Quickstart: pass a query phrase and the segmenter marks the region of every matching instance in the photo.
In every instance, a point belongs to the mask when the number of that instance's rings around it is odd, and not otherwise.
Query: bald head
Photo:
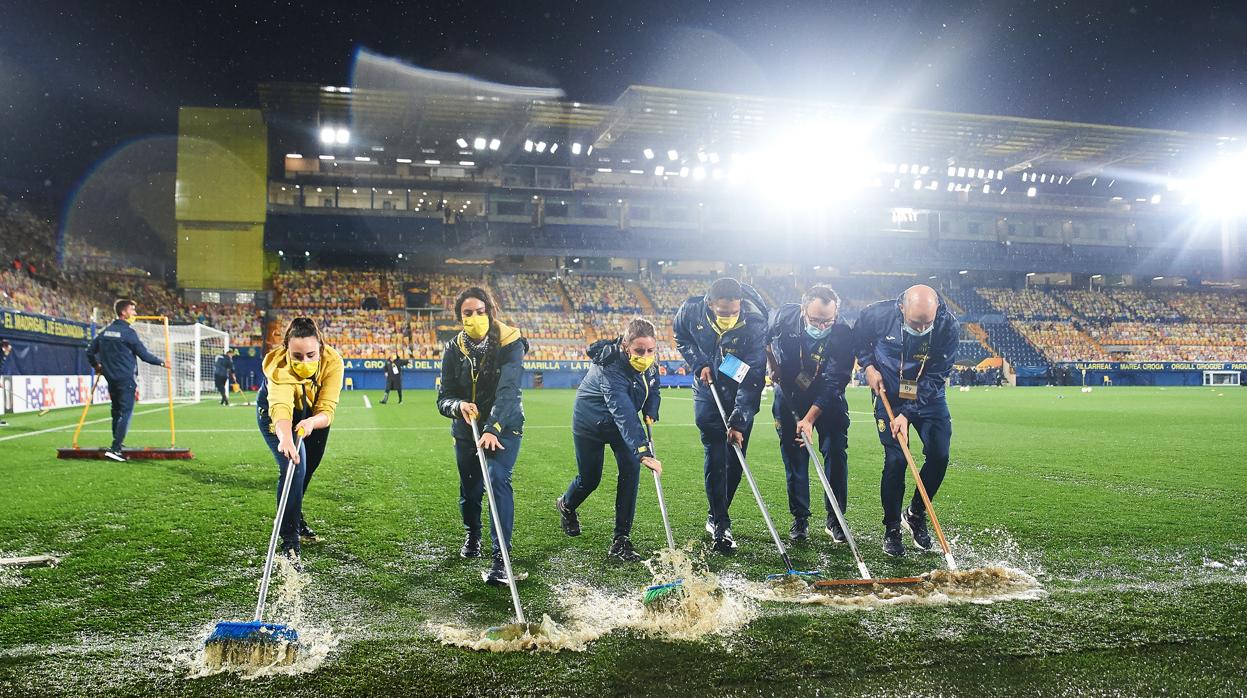
[[[939,304],[939,298],[937,292],[931,287],[924,285],[914,285],[907,289],[902,298],[901,309],[905,323],[912,329],[919,333],[925,333],[933,324]]]

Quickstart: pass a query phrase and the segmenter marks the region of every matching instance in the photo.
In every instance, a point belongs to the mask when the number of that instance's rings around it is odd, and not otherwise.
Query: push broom
[[[920,476],[920,472],[908,447],[908,432],[903,438],[897,440],[907,461],[908,467],[915,480],[916,486],[927,512],[930,516],[932,524],[942,549],[949,571],[956,571],[957,567],[949,546],[939,523],[933,506]],[[878,395],[882,401],[890,423],[896,419],[885,392],[879,390]]]
[[[668,597],[673,594],[682,593],[683,579],[678,579],[671,582],[648,586],[644,593],[643,602],[647,605]],[[669,551],[674,555],[676,549],[662,487],[660,474],[656,471],[652,471],[657,494],[658,503],[663,522]],[[651,455],[656,457],[650,424],[643,420],[645,427]]]
[[[488,628],[485,634],[489,640],[505,640],[519,638],[526,634],[537,635],[540,631],[540,624],[529,624],[526,620],[519,597],[509,551],[509,540],[503,539],[503,531],[488,470],[486,457],[483,448],[480,444],[481,436],[478,424],[475,420],[470,420],[485,489],[494,530],[503,562],[517,622]]]
[[[771,519],[767,508],[748,465],[743,451],[739,445],[732,441],[728,435],[728,440],[739,460],[743,473],[747,480],[763,519],[784,564],[786,572],[768,575],[767,580],[776,581],[786,578],[796,577],[804,580],[821,576],[818,571],[801,571],[795,570],[785,547]],[[713,397],[725,429],[730,433],[730,427],[715,381],[710,379],[708,386]]]
[[[815,588],[831,588],[845,586],[872,586],[876,584],[889,585],[909,585],[924,582],[924,578],[916,577],[874,579],[871,575],[858,548],[824,470],[824,465],[810,438],[806,438],[802,439],[826,496],[831,506],[833,513],[843,532],[854,557],[861,577],[857,579],[819,580],[814,582]],[[790,410],[796,423],[801,421],[796,411]],[[788,393],[784,390],[786,403]]]
[[[204,661],[217,668],[225,666],[267,666],[293,663],[299,651],[299,638],[297,630],[287,625],[263,621],[264,607],[269,586],[280,528],[293,482],[294,460],[289,458],[286,474],[273,525],[260,584],[258,601],[251,621],[220,621],[205,642]],[[298,453],[303,442],[303,433],[300,429],[294,450]]]

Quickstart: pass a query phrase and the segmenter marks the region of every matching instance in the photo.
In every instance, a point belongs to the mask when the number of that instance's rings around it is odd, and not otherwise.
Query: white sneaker
[[[104,452],[105,457],[117,462],[127,462],[127,458],[120,450],[106,449]]]

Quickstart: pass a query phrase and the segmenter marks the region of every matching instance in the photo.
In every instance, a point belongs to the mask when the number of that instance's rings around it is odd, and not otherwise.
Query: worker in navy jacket
[[[119,299],[113,304],[117,319],[97,333],[87,348],[88,361],[106,380],[111,403],[112,432],[113,438],[111,446],[105,452],[106,458],[124,463],[123,447],[136,400],[137,380],[137,358],[156,366],[165,366],[164,361],[151,353],[143,344],[131,324],[137,314],[135,301],[128,299]]]
[[[920,475],[929,497],[935,498],[948,466],[952,431],[951,418],[945,396],[945,383],[953,367],[960,338],[959,323],[933,288],[921,284],[908,288],[898,299],[874,303],[863,311],[853,329],[856,360],[864,368],[866,381],[876,395],[886,392],[896,418],[890,422],[881,400],[875,399],[874,416],[885,456],[881,487],[885,531],[883,551],[894,556],[903,555],[900,527],[909,531],[916,546],[928,551],[932,544],[926,526],[924,505],[916,490],[907,509],[902,513],[907,463],[900,447],[900,440],[907,443],[911,424],[922,442],[925,460]]]
[[[454,306],[464,328],[445,345],[437,401],[439,413],[451,419],[460,484],[460,509],[466,537],[459,554],[466,558],[480,557],[482,500],[484,484],[477,448],[483,450],[503,532],[496,531],[491,523],[493,550],[492,567],[482,575],[487,584],[502,585],[508,583],[500,547],[505,540],[509,552],[514,518],[514,504],[511,478],[520,449],[524,418],[521,387],[524,357],[529,345],[519,330],[498,321],[498,309],[489,293],[478,287],[470,287],[459,294]],[[471,421],[478,421],[481,433],[479,441],[474,439]]]
[[[818,432],[818,445],[827,479],[842,511],[847,505],[847,451],[849,420],[845,391],[854,363],[851,328],[838,315],[840,298],[829,285],[815,284],[804,293],[800,303],[785,304],[773,313],[767,335],[768,353],[774,390],[773,414],[785,468],[790,511],[794,520],[788,536],[795,541],[807,539],[810,514],[809,454],[804,442]],[[845,537],[828,499],[823,496],[827,516],[824,531],[836,542],[844,542]]]
[[[657,422],[660,399],[659,376],[655,361],[657,355],[656,332],[653,323],[642,318],[632,319],[621,337],[596,341],[586,352],[593,362],[578,389],[573,409],[572,431],[578,471],[565,493],[556,500],[563,530],[568,536],[578,536],[581,532],[577,509],[599,485],[603,474],[605,447],[612,448],[619,471],[615,507],[615,523],[608,559],[626,562],[641,561],[630,540],[642,465],[661,475],[661,464],[654,456],[643,421],[649,424]]]
[[[729,555],[737,548],[730,529],[729,509],[742,475],[741,465],[728,440],[746,451],[754,417],[758,411],[766,370],[765,346],[768,308],[756,290],[731,278],[721,278],[713,282],[704,296],[691,297],[682,304],[674,320],[674,335],[677,347],[693,374],[695,421],[699,429],[705,453],[704,470],[709,513],[705,529],[713,537],[715,551]],[[726,430],[711,389],[716,390],[728,416]]]

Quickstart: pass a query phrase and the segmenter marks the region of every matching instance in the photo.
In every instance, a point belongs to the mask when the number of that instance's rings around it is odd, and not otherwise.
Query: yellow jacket
[[[267,380],[269,415],[273,422],[292,419],[295,408],[311,405],[313,414],[325,413],[331,425],[339,401],[344,379],[344,364],[341,354],[326,344],[322,350],[317,373],[312,378],[301,379],[290,370],[290,361],[285,346],[278,346],[266,354],[262,363],[263,372]]]

